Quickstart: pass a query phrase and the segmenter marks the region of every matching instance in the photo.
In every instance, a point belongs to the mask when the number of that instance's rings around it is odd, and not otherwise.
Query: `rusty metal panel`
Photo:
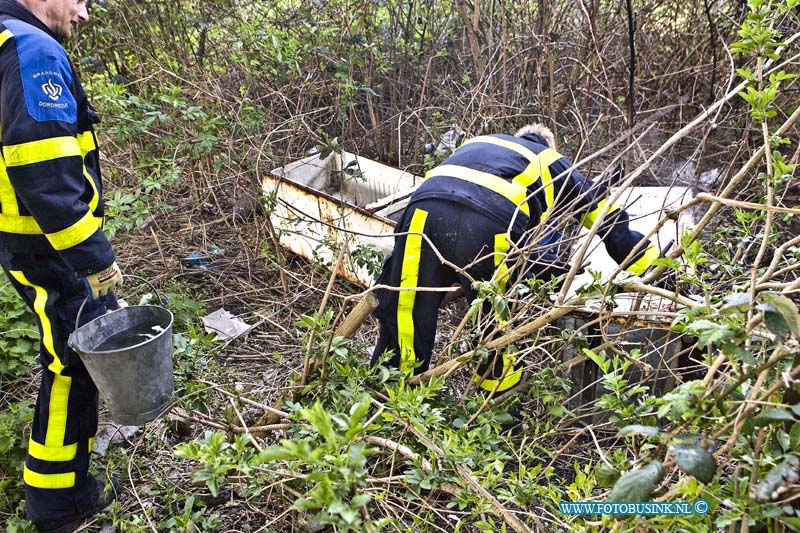
[[[280,244],[295,253],[312,261],[323,263],[332,268],[341,246],[345,246],[351,253],[359,246],[371,245],[386,255],[392,248],[394,223],[390,220],[378,217],[362,209],[326,194],[274,176],[267,176],[263,182],[264,195],[274,198],[274,208],[271,215],[273,225],[279,234]],[[338,274],[352,282],[367,287],[374,281],[366,268],[356,266],[350,257],[346,257]]]

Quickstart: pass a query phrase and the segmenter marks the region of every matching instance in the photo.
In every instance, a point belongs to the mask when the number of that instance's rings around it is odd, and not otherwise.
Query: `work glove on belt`
[[[114,262],[107,268],[97,273],[91,274],[82,279],[93,300],[97,300],[101,296],[105,296],[109,290],[117,286],[121,286],[123,282],[122,274],[116,262]]]

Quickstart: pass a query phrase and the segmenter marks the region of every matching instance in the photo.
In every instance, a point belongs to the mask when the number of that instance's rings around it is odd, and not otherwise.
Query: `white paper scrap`
[[[217,310],[202,318],[206,332],[217,334],[214,340],[225,340],[235,338],[245,333],[250,330],[252,326],[237,318],[223,308]]]

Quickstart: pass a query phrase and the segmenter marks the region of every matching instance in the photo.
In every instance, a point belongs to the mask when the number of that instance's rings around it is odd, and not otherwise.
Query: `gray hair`
[[[556,141],[553,132],[547,127],[539,123],[525,125],[517,131],[515,135],[516,137],[520,137],[526,134],[535,134],[544,138],[549,148],[556,150]]]

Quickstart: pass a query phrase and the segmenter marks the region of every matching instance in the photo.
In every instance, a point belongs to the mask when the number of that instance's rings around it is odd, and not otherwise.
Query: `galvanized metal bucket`
[[[166,307],[166,301],[150,283],[138,276],[124,275],[146,282],[159,298],[161,305],[145,305],[129,306],[112,311],[78,327],[78,319],[83,309],[83,304],[76,318],[76,329],[70,336],[68,341],[70,348],[80,356],[110,412],[111,420],[122,425],[140,425],[153,420],[166,409],[173,391],[172,329],[173,315]],[[151,333],[137,336],[129,345],[113,346],[114,338],[124,337],[131,331],[142,331]]]

